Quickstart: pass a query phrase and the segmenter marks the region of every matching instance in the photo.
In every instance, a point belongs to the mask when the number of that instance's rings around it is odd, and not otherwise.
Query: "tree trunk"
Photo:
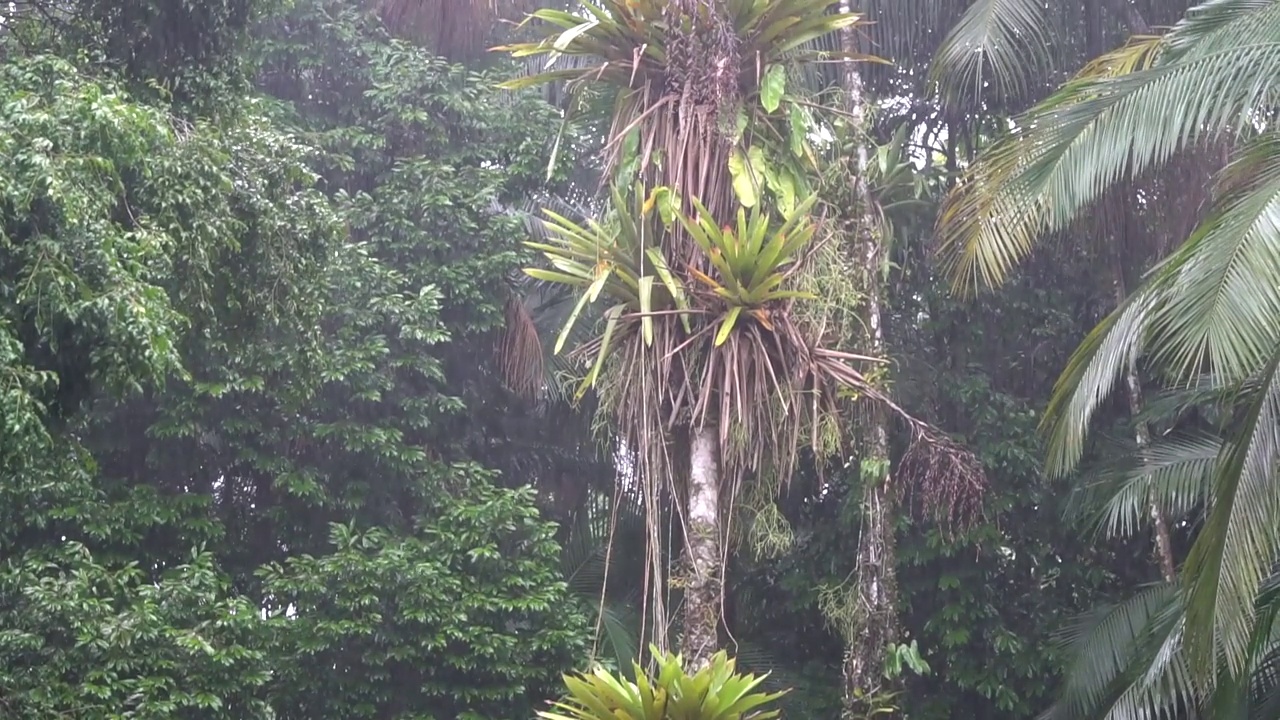
[[[843,694],[845,719],[865,717],[873,708],[866,704],[881,688],[886,649],[895,639],[897,630],[894,520],[896,512],[896,499],[891,490],[892,475],[889,467],[887,434],[882,411],[873,411],[861,450],[862,524],[858,547],[853,622],[849,629],[843,670],[844,680]]]
[[[690,449],[690,470],[687,511],[687,554],[689,575],[684,593],[682,654],[691,669],[702,667],[718,649],[718,634],[723,586],[721,540],[721,521],[718,431],[714,424],[692,429]]]
[[[889,461],[887,419],[884,407],[872,406],[867,413],[859,445],[860,466],[859,481],[862,488],[862,523],[857,556],[853,621],[847,631],[847,647],[844,662],[844,715],[848,718],[865,716],[871,708],[865,704],[881,687],[886,649],[897,636],[894,518],[896,514],[896,498],[891,488],[892,476]],[[875,357],[883,356],[881,246],[867,181],[868,157],[867,99],[861,77],[854,63],[845,61],[843,83],[852,136],[857,146],[852,184],[856,210],[851,229],[855,234],[856,250],[865,279],[864,317],[868,331],[866,353]],[[841,33],[842,47],[848,53],[858,53],[856,36],[850,27]],[[842,11],[853,11],[851,0],[841,0]]]
[[[1175,565],[1167,519],[1153,497],[1149,500],[1148,511],[1153,523],[1154,545],[1154,557],[1164,580],[1170,582],[1176,579]],[[1151,438],[1149,426],[1139,418],[1143,408],[1142,383],[1135,364],[1131,361],[1125,373],[1125,380],[1130,414],[1135,423],[1135,438],[1140,452],[1151,446]],[[1125,301],[1127,294],[1123,263],[1119,257],[1114,264],[1116,301],[1118,305]]]

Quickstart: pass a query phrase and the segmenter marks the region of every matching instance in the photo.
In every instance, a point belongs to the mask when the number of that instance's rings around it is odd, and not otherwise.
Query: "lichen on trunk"
[[[847,629],[843,694],[845,718],[861,717],[868,713],[867,701],[880,689],[886,648],[894,639],[897,625],[894,526],[896,495],[891,489],[892,475],[889,459],[886,409],[877,405],[867,408],[857,453],[861,458],[859,480],[862,490],[861,523],[851,621]],[[865,283],[863,317],[867,331],[865,353],[878,358],[885,352],[881,316],[881,250],[867,177],[869,169],[867,127],[868,101],[861,75],[854,63],[845,61],[843,77],[844,95],[852,138],[856,144],[852,194],[856,204],[856,214],[848,230],[856,235],[855,249]],[[856,34],[850,29],[841,33],[842,50],[854,56],[859,52]],[[853,11],[850,0],[841,0],[842,10]]]
[[[723,586],[721,541],[720,468],[718,431],[714,425],[708,423],[691,430],[690,463],[686,518],[686,548],[689,574],[684,592],[682,653],[691,668],[700,668],[709,660],[718,647],[718,634]]]

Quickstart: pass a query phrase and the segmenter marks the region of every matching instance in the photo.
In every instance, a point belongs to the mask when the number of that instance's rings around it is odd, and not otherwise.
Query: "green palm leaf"
[[[1134,175],[1165,161],[1196,140],[1250,129],[1257,116],[1275,100],[1275,79],[1280,71],[1280,19],[1258,11],[1258,19],[1271,21],[1262,42],[1227,47],[1209,54],[1176,53],[1150,69],[1120,77],[1077,80],[1016,121],[1011,135],[990,150],[964,183],[948,199],[940,218],[939,234],[944,262],[958,290],[966,290],[978,284],[998,284],[1042,235],[1067,227],[1083,210],[1123,176]],[[1173,43],[1178,37],[1172,32],[1165,42]]]
[[[1179,250],[1156,282],[1169,286],[1168,301],[1153,316],[1153,357],[1179,380],[1210,368],[1226,382],[1240,381],[1258,371],[1280,338],[1280,201],[1280,135],[1268,134],[1249,144],[1223,173],[1220,197],[1213,212]]]
[[[976,0],[964,13],[947,35],[935,54],[931,68],[931,78],[938,83],[942,95],[954,103],[959,98],[977,98],[985,95],[984,85],[990,79],[1006,94],[1018,94],[1023,92],[1030,78],[1044,71],[1050,62],[1048,51],[1050,44],[1046,32],[1046,8],[1042,0]]]
[[[1049,430],[1050,438],[1046,469],[1052,475],[1061,476],[1073,469],[1083,454],[1088,428],[1095,412],[1111,393],[1123,372],[1137,359],[1146,325],[1154,308],[1162,298],[1157,289],[1148,287],[1135,292],[1089,334],[1073,354],[1057,382],[1042,425]]]
[[[1058,702],[1041,720],[1062,720],[1082,718],[1106,718],[1113,720],[1142,717],[1143,706],[1165,709],[1171,697],[1162,698],[1150,691],[1153,678],[1156,689],[1162,685],[1168,690],[1180,689],[1183,696],[1195,697],[1180,659],[1169,653],[1180,637],[1180,596],[1176,585],[1163,583],[1149,587],[1125,602],[1102,606],[1082,616],[1061,634],[1061,640],[1076,660],[1068,669],[1066,681]]]
[[[1245,673],[1249,639],[1254,626],[1254,602],[1280,550],[1280,483],[1275,482],[1276,459],[1280,456],[1280,354],[1278,347],[1261,375],[1263,384],[1251,400],[1228,440],[1213,478],[1213,507],[1187,561],[1187,572],[1190,579],[1188,607],[1188,642],[1198,669],[1216,670],[1220,650],[1233,677]]]
[[[1222,447],[1221,439],[1213,434],[1197,433],[1164,438],[1146,448],[1138,448],[1135,453],[1101,468],[1093,476],[1083,492],[1085,511],[1099,529],[1113,536],[1134,536],[1150,519],[1150,507],[1153,502],[1170,520],[1185,517],[1204,504],[1209,496],[1209,481]]]

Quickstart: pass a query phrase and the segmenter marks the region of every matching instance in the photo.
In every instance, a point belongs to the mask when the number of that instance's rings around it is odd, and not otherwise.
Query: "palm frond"
[[[1271,575],[1262,583],[1252,605],[1259,620],[1248,640],[1248,670],[1236,676],[1224,671],[1208,677],[1195,665],[1184,643],[1186,596],[1178,585],[1169,583],[1154,585],[1128,600],[1099,608],[1077,619],[1061,636],[1074,659],[1059,699],[1040,720],[1146,720],[1152,718],[1206,717],[1257,720],[1275,717],[1277,683],[1280,678],[1280,638],[1276,621],[1280,608],[1280,575]]]
[[[535,399],[542,388],[545,371],[543,349],[535,322],[522,298],[513,295],[505,302],[503,331],[500,336],[497,351],[500,372],[509,388],[518,395],[527,399]]]
[[[987,85],[994,85],[1004,94],[1019,95],[1025,92],[1030,78],[1042,74],[1051,63],[1049,39],[1046,34],[1046,9],[1042,0],[975,0],[946,36],[932,62],[931,79],[938,84],[940,94],[952,105],[968,105],[972,100],[987,95]]]
[[[1211,485],[1211,513],[1191,552],[1186,571],[1192,589],[1188,613],[1188,635],[1198,673],[1203,669],[1212,679],[1218,658],[1224,656],[1233,675],[1242,671],[1247,641],[1253,621],[1252,608],[1257,589],[1274,561],[1280,539],[1280,487],[1272,481],[1280,419],[1280,381],[1275,372],[1280,353],[1275,353],[1255,384],[1250,403],[1238,422],[1229,428],[1221,454],[1214,460]],[[1069,396],[1074,418],[1059,415],[1052,440],[1051,467],[1061,472],[1072,465],[1082,450],[1087,420],[1081,423],[1079,411],[1099,397],[1098,390],[1110,385],[1099,380],[1098,366],[1109,368],[1112,379],[1126,352],[1132,352],[1141,314],[1132,312],[1142,301],[1124,306],[1088,338],[1064,375],[1065,385],[1076,392],[1056,392],[1055,404]],[[1060,404],[1052,412],[1062,413]]]
[[[1265,578],[1269,576],[1280,549],[1280,483],[1275,482],[1276,461],[1280,456],[1280,348],[1275,349],[1261,376],[1261,387],[1248,402],[1236,425],[1232,427],[1213,477],[1211,510],[1188,558],[1189,595],[1187,613],[1188,645],[1200,673],[1217,671],[1221,657],[1231,675],[1238,676],[1246,671],[1249,640],[1255,626],[1255,603]]]
[[[1280,135],[1269,133],[1248,144],[1222,174],[1216,208],[1167,264],[1153,283],[1168,285],[1168,299],[1152,314],[1152,359],[1178,382],[1209,369],[1228,385],[1257,373],[1280,338],[1280,241]]]
[[[1151,445],[1103,466],[1090,476],[1078,500],[1081,513],[1090,519],[1092,524],[1111,536],[1134,536],[1149,520],[1152,503],[1171,521],[1185,517],[1205,503],[1209,496],[1209,481],[1222,447],[1221,438],[1205,433],[1188,433],[1159,439]]]
[[[1275,39],[1274,31],[1280,19],[1280,6],[1273,0],[1210,0],[1189,9],[1170,34],[1166,46],[1169,59],[1182,59],[1207,56],[1231,47],[1251,45]]]
[[[1273,82],[1280,69],[1280,22],[1278,18],[1265,42],[1228,47],[1206,55],[1185,55],[1126,76],[1077,80],[1017,120],[1009,136],[991,149],[947,200],[939,221],[940,253],[958,292],[978,286],[999,284],[1015,264],[1030,251],[1037,237],[1067,227],[1085,208],[1124,175],[1133,175],[1164,162],[1199,139],[1248,130],[1275,98]],[[1177,36],[1170,32],[1164,42],[1172,43]]]
[[[1135,720],[1141,717],[1158,717],[1168,710],[1171,702],[1185,704],[1189,697],[1193,707],[1196,696],[1186,679],[1185,662],[1175,653],[1181,632],[1181,606],[1179,590],[1175,584],[1163,583],[1149,587],[1126,601],[1102,606],[1080,617],[1060,634],[1060,640],[1075,660],[1068,669],[1064,686],[1054,707],[1043,715],[1041,720],[1076,720],[1086,718],[1105,718],[1109,720]]]
[[[1154,308],[1162,298],[1157,288],[1143,287],[1133,294],[1091,332],[1074,352],[1057,382],[1042,424],[1050,434],[1046,471],[1053,476],[1065,475],[1076,466],[1084,452],[1086,438],[1094,413],[1110,395],[1125,370],[1133,364],[1139,355],[1144,332]]]

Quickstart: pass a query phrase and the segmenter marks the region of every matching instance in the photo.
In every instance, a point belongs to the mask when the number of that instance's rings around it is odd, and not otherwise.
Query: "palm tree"
[[[1065,5],[1031,0],[956,0],[952,2],[907,2],[869,0],[839,5],[844,15],[853,16],[855,9],[876,22],[867,27],[850,23],[838,33],[814,34],[801,46],[826,51],[828,57],[857,56],[859,36],[865,33],[872,47],[885,50],[898,63],[894,69],[879,64],[823,63],[794,66],[782,85],[804,84],[811,96],[833,86],[843,92],[841,147],[852,149],[834,158],[852,192],[829,201],[829,216],[839,224],[860,267],[857,290],[862,298],[862,326],[871,330],[857,341],[862,352],[879,358],[884,352],[879,322],[883,276],[873,270],[882,264],[882,233],[876,230],[875,198],[868,193],[866,159],[872,133],[870,105],[872,95],[912,93],[914,106],[932,107],[914,120],[917,124],[935,123],[925,134],[944,135],[953,146],[981,125],[976,119],[1028,102],[1051,87],[1055,72],[1078,63],[1088,49],[1072,39],[1096,37],[1103,20],[1131,22],[1137,11],[1127,0],[1088,0],[1083,14]],[[593,33],[583,25],[593,15],[562,13],[544,16],[562,26],[549,51],[561,40],[554,77],[585,91],[603,82],[621,88],[648,87],[653,94],[578,93],[574,96],[607,106],[612,169],[637,164],[638,156],[679,152],[678,148],[661,145],[698,132],[694,127],[670,127],[674,113],[648,114],[671,98],[665,85],[648,84],[651,68],[630,73],[636,48],[665,48],[663,38],[630,38],[630,47],[611,37],[584,52],[574,32]],[[893,518],[896,512],[888,454],[887,415],[873,410],[865,419],[858,446],[866,476],[861,478],[863,519],[855,587],[851,591],[854,602],[868,609],[855,624],[843,629],[850,646],[845,667],[849,698],[877,683],[885,645],[893,639],[896,611],[893,593]],[[697,167],[646,165],[645,180],[660,187],[694,178],[720,186],[720,191],[697,190],[716,216],[724,199],[724,154],[732,151],[722,147],[694,161]],[[605,68],[590,61],[591,56],[609,57],[608,73],[594,73]],[[929,96],[928,84],[938,84],[938,97]],[[804,168],[790,181],[804,181]],[[527,82],[547,81],[545,73]]]
[[[614,184],[608,216],[584,225],[548,211],[552,242],[536,244],[553,269],[529,269],[528,274],[581,292],[555,349],[560,350],[586,307],[606,298],[600,335],[574,349],[586,373],[578,395],[595,388],[615,432],[632,452],[650,520],[651,567],[646,611],[654,628],[666,625],[657,502],[665,492],[678,497],[685,564],[683,601],[684,655],[699,664],[717,648],[728,514],[747,479],[784,485],[801,448],[825,456],[838,435],[841,396],[855,393],[905,417],[862,372],[880,358],[830,349],[822,310],[803,289],[814,258],[832,241],[830,229],[809,214],[817,199],[807,190],[815,156],[810,139],[814,106],[792,81],[812,58],[863,59],[855,53],[810,51],[813,41],[862,22],[856,14],[829,11],[836,0],[726,0],[722,2],[611,0],[598,7],[584,3],[584,15],[546,10],[533,14],[556,28],[545,40],[506,48],[519,56],[577,57],[577,61],[507,84],[514,87],[559,81],[586,106],[593,99],[607,103],[607,174]],[[970,459],[926,426],[906,419],[932,462],[955,466],[943,472],[975,473]]]
[[[1139,361],[1167,385],[1199,389],[1218,398],[1220,444],[1207,469],[1207,512],[1182,574],[1178,630],[1166,646],[1185,655],[1185,683],[1168,684],[1168,668],[1140,677],[1137,682],[1160,682],[1183,707],[1205,709],[1219,688],[1245,685],[1270,667],[1262,650],[1273,629],[1259,602],[1280,550],[1280,485],[1273,477],[1280,415],[1280,179],[1280,142],[1274,128],[1280,61],[1280,3],[1275,0],[1212,0],[1194,8],[1167,34],[1140,38],[1100,58],[1056,94],[1018,119],[1012,131],[977,163],[949,201],[940,226],[944,256],[959,286],[999,282],[1040,236],[1063,230],[1119,181],[1153,172],[1191,150],[1213,141],[1230,147],[1230,161],[1218,176],[1204,220],[1082,344],[1062,376],[1045,422],[1051,436],[1049,471],[1060,474],[1073,469],[1082,457],[1092,416],[1130,366]]]
[[[665,165],[646,162],[652,157],[681,156],[686,137],[715,137],[704,125],[718,113],[670,113],[675,99],[667,81],[672,77],[690,87],[717,88],[715,78],[703,78],[690,86],[691,71],[638,61],[637,48],[658,59],[670,44],[707,68],[716,67],[708,55],[689,52],[698,37],[677,38],[643,35],[610,34],[610,20],[601,16],[605,6],[587,14],[543,13],[560,28],[547,45],[519,47],[518,54],[544,52],[554,56],[559,70],[534,76],[513,86],[557,80],[567,83],[579,104],[604,104],[611,170],[627,178],[638,167],[649,186],[680,188],[685,194],[703,200],[713,216],[723,217],[722,209],[735,203],[726,186],[738,181],[753,196],[751,178],[732,168],[750,166],[750,143],[739,143],[740,158],[724,143],[703,147],[687,162]],[[870,0],[855,7],[878,22],[868,28],[849,21],[836,33],[821,12],[835,3],[774,3],[772,18],[796,8],[816,15],[792,28],[806,32],[773,39],[776,46],[795,40],[789,50],[818,49],[817,58],[859,58],[855,31],[870,30],[870,42],[904,56],[903,73],[908,75],[941,44],[939,66],[952,106],[968,98],[966,84],[977,86],[982,77],[996,77],[1010,88],[1030,86],[1029,71],[1050,72],[1053,62],[1024,63],[1042,49],[1042,28],[1071,22],[1052,4],[1012,0],[901,3]],[[871,92],[901,92],[892,73],[867,72],[867,84],[852,62],[807,64],[792,62],[789,72],[763,77],[748,63],[743,87],[725,89],[716,102],[732,105],[737,92],[762,94],[762,79],[780,93],[783,87],[805,87],[811,97],[832,86],[843,91],[842,123],[832,123],[830,118],[808,118],[843,127],[835,155],[853,192],[827,201],[859,269],[856,288],[863,301],[861,325],[872,331],[857,339],[865,353],[878,358],[884,352],[880,326],[882,236],[877,232],[875,202],[866,185]],[[882,405],[866,414],[858,450],[871,472],[861,479],[864,518],[854,599],[869,610],[844,631],[850,645],[846,667],[849,700],[877,682],[886,644],[892,640],[896,609],[892,591],[894,498],[888,456],[888,418]],[[808,169],[785,162],[774,178],[765,172],[764,189],[793,196],[805,182]],[[773,135],[796,139],[797,117],[805,120],[813,104],[780,102],[787,110],[788,127],[773,128]],[[644,23],[660,16],[660,6],[632,14],[636,24],[615,26],[652,29]],[[769,144],[770,132],[758,132],[762,158],[779,159]],[[742,130],[770,127],[771,119],[753,114]],[[590,94],[603,83],[623,92]],[[1021,96],[1006,87],[1001,97],[1015,103]],[[839,14],[852,19],[854,7],[842,2]],[[661,609],[662,599],[654,597],[651,605]],[[707,516],[726,521],[722,511]],[[854,148],[841,158],[840,148]],[[736,57],[728,45],[726,57]]]

